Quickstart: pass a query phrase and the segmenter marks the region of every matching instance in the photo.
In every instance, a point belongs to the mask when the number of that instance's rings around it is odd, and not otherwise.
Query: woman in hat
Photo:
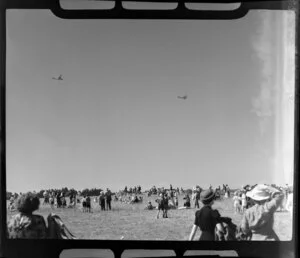
[[[35,211],[39,209],[40,201],[36,194],[35,194],[29,192],[21,195],[16,202],[16,207],[19,213],[14,215],[8,222],[7,229],[8,227],[8,234],[9,238],[15,238],[36,239],[43,239],[47,237],[47,229],[45,221],[42,215],[31,214]]]
[[[276,189],[265,185],[258,185],[251,190],[252,191],[247,192],[247,196],[253,200],[254,204],[251,208],[247,209],[244,214],[240,225],[241,229],[245,235],[252,235],[252,240],[279,240],[279,238],[275,232],[273,228],[274,220],[274,214],[279,206],[280,206],[283,199],[284,195]]]
[[[211,189],[207,189],[209,190],[202,191],[200,195],[200,200],[203,204],[204,206],[199,210],[195,213],[195,219],[194,223],[189,239],[190,241],[193,240],[195,235],[198,228],[200,229],[200,236],[199,240],[206,240],[211,241],[215,240],[215,228],[217,227],[219,231],[222,231],[221,217],[220,213],[216,210],[213,210],[212,207],[215,197],[215,192]]]

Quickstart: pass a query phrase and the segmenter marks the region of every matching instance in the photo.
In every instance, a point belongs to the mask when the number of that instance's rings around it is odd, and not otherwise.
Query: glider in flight
[[[185,96],[177,96],[178,99],[181,99],[186,100],[187,99],[187,95],[183,95]]]
[[[52,77],[53,80],[63,80],[63,78],[61,74],[59,77]]]

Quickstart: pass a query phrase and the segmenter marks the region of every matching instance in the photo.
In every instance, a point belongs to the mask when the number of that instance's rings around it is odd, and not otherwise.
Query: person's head
[[[33,193],[29,192],[24,194],[23,194],[18,198],[16,203],[16,207],[19,212],[27,214],[31,214],[36,210],[39,208],[40,202],[40,201],[37,195]]]
[[[270,191],[266,188],[264,186],[258,185],[251,189],[253,190],[247,192],[246,195],[248,197],[252,199],[254,203],[258,204],[262,204],[269,200],[271,197]]]
[[[213,190],[209,189],[207,190],[205,190],[201,192],[200,197],[201,202],[205,205],[212,205],[214,201],[215,197],[215,192]]]

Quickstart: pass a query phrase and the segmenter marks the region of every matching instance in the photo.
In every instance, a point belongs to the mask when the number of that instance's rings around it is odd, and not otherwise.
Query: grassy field
[[[77,203],[77,208],[73,209],[51,209],[50,206],[41,204],[40,209],[35,213],[43,215],[46,218],[49,213],[53,212],[59,215],[71,231],[80,239],[103,239],[118,240],[122,239],[127,240],[188,240],[189,235],[194,221],[194,216],[197,209],[181,210],[169,210],[168,214],[170,218],[156,218],[157,210],[143,210],[148,201],[152,201],[152,204],[155,205],[156,196],[146,197],[145,195],[143,204],[127,204],[116,201],[112,202],[112,211],[101,211],[98,203],[92,203],[93,206],[92,213],[83,213],[81,210],[81,205]],[[281,241],[290,240],[292,236],[292,221],[288,212],[276,212],[274,228]],[[213,207],[219,210],[222,216],[227,216],[232,218],[234,223],[238,224],[243,216],[239,214],[235,215],[233,209],[233,203],[231,199],[225,199],[221,201],[216,201]],[[182,197],[179,198],[179,206],[183,205]],[[15,213],[13,212],[8,212],[8,217]],[[196,239],[199,237],[197,233]]]

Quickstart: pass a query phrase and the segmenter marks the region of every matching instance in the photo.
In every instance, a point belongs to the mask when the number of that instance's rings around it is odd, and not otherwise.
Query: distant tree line
[[[101,191],[103,191],[103,189],[99,188],[95,188],[87,189],[89,188],[84,189],[81,191],[76,190],[73,188],[68,189],[67,187],[64,187],[60,189],[43,189],[37,192],[36,193],[39,198],[43,198],[44,196],[44,192],[53,193],[56,195],[63,193],[64,196],[67,197],[78,195],[87,196],[99,196]],[[6,194],[6,199],[9,200],[12,196],[17,197],[22,193],[15,193],[7,191]]]

